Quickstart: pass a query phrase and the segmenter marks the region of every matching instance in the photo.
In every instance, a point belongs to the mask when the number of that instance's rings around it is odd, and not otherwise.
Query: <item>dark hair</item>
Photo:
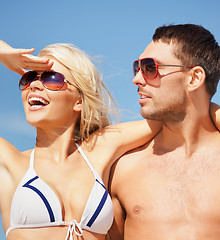
[[[183,65],[193,65],[201,66],[205,70],[206,76],[205,83],[207,91],[210,95],[210,99],[215,94],[220,76],[220,49],[218,43],[213,36],[208,30],[201,26],[192,24],[181,24],[177,25],[172,25],[164,26],[157,28],[153,36],[153,41],[158,41],[160,40],[165,43],[169,44],[172,43],[177,46],[174,53],[176,57],[182,61]]]

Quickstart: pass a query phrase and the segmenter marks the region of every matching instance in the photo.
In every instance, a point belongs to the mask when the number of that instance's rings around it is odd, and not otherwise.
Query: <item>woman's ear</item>
[[[75,103],[73,109],[74,111],[79,112],[82,110],[82,99],[80,96],[79,98]]]
[[[191,92],[199,88],[204,84],[206,75],[204,69],[200,66],[196,66],[194,67],[189,71],[189,75],[188,88],[190,92]]]

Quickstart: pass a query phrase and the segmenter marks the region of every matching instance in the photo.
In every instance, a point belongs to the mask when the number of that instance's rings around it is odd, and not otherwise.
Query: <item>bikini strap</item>
[[[75,142],[76,145],[78,150],[84,159],[91,170],[96,178],[97,178],[97,174],[93,167],[92,166],[90,162],[84,153],[81,147],[79,146],[77,142]]]
[[[33,170],[34,166],[34,155],[35,149],[33,149],[30,156],[30,164],[29,168],[32,168]]]

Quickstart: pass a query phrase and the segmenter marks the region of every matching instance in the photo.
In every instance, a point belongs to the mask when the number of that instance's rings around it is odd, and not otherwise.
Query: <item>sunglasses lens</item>
[[[22,90],[26,89],[30,84],[33,80],[34,81],[37,76],[37,72],[33,71],[28,71],[30,72],[26,72],[22,77],[19,82],[19,89]]]
[[[141,70],[145,78],[150,80],[155,78],[157,74],[157,71],[156,64],[154,60],[155,59],[147,58],[146,59],[142,59],[141,62]]]
[[[139,62],[137,59],[133,64],[133,73],[135,77],[138,72],[139,70]]]
[[[52,71],[45,71],[47,72],[43,72],[42,76],[41,74],[41,79],[43,84],[47,89],[56,91],[57,90],[61,89],[64,85],[64,81],[65,77],[60,73]]]

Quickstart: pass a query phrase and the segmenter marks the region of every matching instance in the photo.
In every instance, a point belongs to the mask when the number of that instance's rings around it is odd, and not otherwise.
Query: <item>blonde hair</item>
[[[58,43],[56,44],[52,44],[46,47],[40,51],[39,56],[51,56],[58,60],[62,64],[69,70],[75,80],[73,84],[77,87],[81,95],[82,101],[82,106],[81,115],[75,127],[75,131],[74,135],[77,140],[88,139],[91,133],[97,130],[107,126],[112,123],[110,115],[110,110],[114,110],[113,112],[115,113],[116,108],[114,100],[102,81],[102,79],[97,69],[91,61],[89,56],[84,52],[72,44]]]

